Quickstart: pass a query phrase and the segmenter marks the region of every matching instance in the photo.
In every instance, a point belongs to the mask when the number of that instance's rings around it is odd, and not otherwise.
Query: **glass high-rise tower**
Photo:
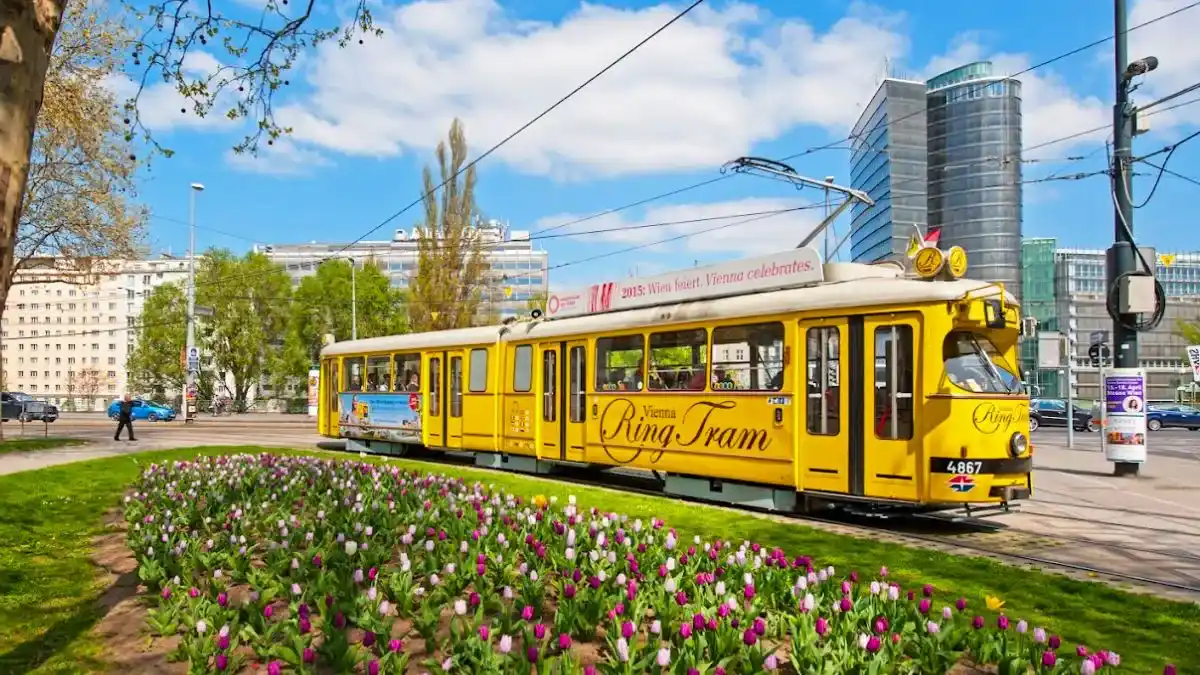
[[[875,261],[901,255],[916,223],[920,229],[941,228],[941,247],[960,245],[968,252],[969,278],[1002,282],[1016,297],[1021,298],[1021,141],[1020,82],[1011,78],[993,76],[991,63],[979,62],[957,68],[924,82],[885,79],[855,128],[852,155],[851,186],[868,192],[878,204],[871,208],[856,207],[852,212],[851,257],[857,261]],[[923,167],[925,181],[913,180],[912,173],[915,167]],[[919,141],[915,126],[922,127],[923,145]],[[924,196],[924,210],[912,207]]]

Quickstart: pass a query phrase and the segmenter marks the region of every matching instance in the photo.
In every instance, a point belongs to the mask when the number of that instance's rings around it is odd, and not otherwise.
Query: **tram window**
[[[1008,366],[1000,352],[985,336],[967,331],[952,331],[945,339],[943,345],[944,365],[947,379],[956,386],[971,392],[986,393],[1021,393],[1022,389],[1019,379]]]
[[[441,392],[442,372],[440,359],[434,358],[429,361],[429,377],[428,379],[430,387],[429,406],[430,415],[434,417],[440,416]]]
[[[449,391],[450,397],[449,413],[450,417],[457,418],[462,417],[462,357],[456,356],[450,359]]]
[[[533,349],[532,345],[518,345],[515,350],[513,390],[520,393],[527,393],[531,391],[532,387]]]
[[[488,354],[486,349],[472,349],[470,355],[469,391],[473,393],[479,393],[486,392],[487,388],[487,380]]]
[[[577,346],[570,349],[570,398],[569,413],[570,421],[574,423],[580,423],[585,421],[586,400],[585,381],[585,347]]]
[[[420,362],[420,356],[415,354],[396,354],[394,358],[394,392],[417,392],[421,391]]]
[[[875,332],[874,349],[874,410],[875,436],[881,439],[904,440],[911,439],[913,434],[913,338],[912,327],[905,325],[895,325],[877,328]]]
[[[543,354],[543,421],[552,422],[556,421],[557,397],[557,360],[555,351],[548,351]]]
[[[808,329],[806,339],[807,405],[806,410],[808,434],[837,436],[840,432],[840,333],[838,327],[818,327]]]
[[[390,391],[390,358],[387,356],[376,356],[367,358],[366,373],[366,390],[374,392],[385,392]]]
[[[712,345],[712,389],[717,390],[758,391],[777,391],[782,388],[784,373],[784,326],[779,323],[768,323],[736,326],[724,326],[713,329]]]
[[[642,335],[634,335],[596,339],[596,368],[595,385],[597,391],[639,391],[643,389],[645,342]]]
[[[704,391],[707,374],[707,331],[702,329],[656,333],[650,335],[650,366],[648,388],[655,391],[670,390]]]
[[[345,379],[343,385],[343,391],[362,391],[363,387],[365,364],[365,359],[361,357],[350,358],[344,359],[344,367]]]

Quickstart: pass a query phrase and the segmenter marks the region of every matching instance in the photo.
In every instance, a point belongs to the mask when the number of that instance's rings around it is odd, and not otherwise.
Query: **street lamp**
[[[196,414],[196,371],[198,367],[198,358],[194,361],[192,357],[195,347],[195,289],[196,285],[195,274],[195,213],[196,195],[205,189],[202,183],[191,183],[189,197],[189,280],[187,304],[186,361],[185,423],[193,422]]]

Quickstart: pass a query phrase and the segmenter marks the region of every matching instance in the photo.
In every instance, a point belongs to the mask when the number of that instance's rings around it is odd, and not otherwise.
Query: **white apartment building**
[[[3,360],[3,388],[7,391],[21,391],[69,410],[101,410],[127,389],[126,362],[136,337],[135,332],[145,299],[157,285],[175,282],[187,284],[188,260],[166,256],[157,260],[100,261],[87,274],[67,269],[61,260],[48,258],[18,273],[8,296],[0,332],[0,350]]]
[[[544,298],[548,293],[548,252],[535,249],[527,231],[511,231],[507,225],[495,220],[476,222],[475,230],[481,241],[481,247],[489,268],[489,282],[481,304],[480,312],[494,310],[501,319],[526,313],[529,300],[540,294]],[[406,289],[417,269],[419,228],[414,228],[412,232],[397,228],[390,241],[360,241],[348,247],[342,243],[313,242],[306,244],[256,245],[254,250],[284,266],[294,285],[299,285],[301,279],[314,273],[321,263],[332,258],[351,259],[359,270],[369,261],[374,261],[396,288]]]

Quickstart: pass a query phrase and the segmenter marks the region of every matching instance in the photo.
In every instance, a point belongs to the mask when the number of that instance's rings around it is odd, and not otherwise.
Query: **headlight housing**
[[[1010,454],[1014,457],[1018,457],[1025,453],[1029,447],[1029,441],[1027,436],[1022,433],[1018,432],[1013,434],[1010,440]]]

